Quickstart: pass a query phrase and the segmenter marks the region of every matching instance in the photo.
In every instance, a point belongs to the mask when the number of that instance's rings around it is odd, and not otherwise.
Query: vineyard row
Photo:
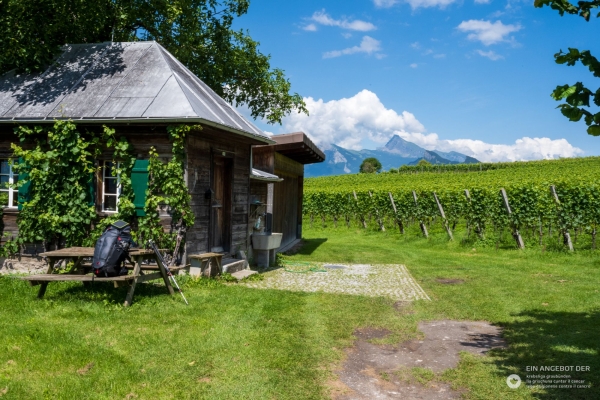
[[[517,247],[524,248],[524,243],[520,231],[539,232],[540,242],[544,232],[560,234],[566,246],[572,251],[571,231],[591,234],[592,248],[595,248],[597,227],[600,222],[600,182],[562,182],[555,185],[528,183],[514,185],[504,188],[482,187],[466,189],[426,190],[357,190],[353,191],[311,190],[304,194],[304,214],[310,218],[319,217],[323,220],[330,217],[336,223],[341,220],[358,222],[360,226],[367,228],[367,219],[374,218],[380,230],[385,230],[384,220],[392,221],[402,234],[406,224],[412,221],[418,223],[424,236],[428,236],[427,227],[440,220],[450,240],[458,221],[466,220],[468,232],[474,232],[483,240],[491,229],[495,231],[509,228]]]

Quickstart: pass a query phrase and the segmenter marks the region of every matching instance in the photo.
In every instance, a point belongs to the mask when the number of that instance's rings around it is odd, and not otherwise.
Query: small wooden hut
[[[269,145],[277,143],[248,121],[156,42],[132,42],[71,45],[66,46],[54,64],[42,73],[30,75],[11,72],[0,77],[0,161],[2,182],[12,182],[17,179],[10,166],[11,145],[16,139],[13,129],[19,125],[51,125],[58,119],[67,119],[90,130],[99,130],[105,125],[115,129],[117,134],[126,136],[138,155],[136,182],[141,182],[142,190],[136,190],[143,196],[143,180],[148,178],[144,162],[152,145],[156,148],[161,158],[171,158],[171,149],[166,130],[167,126],[180,124],[201,125],[203,129],[188,135],[185,146],[187,157],[185,177],[191,196],[191,205],[196,218],[194,226],[187,228],[186,254],[218,251],[227,255],[248,249],[251,213],[250,200],[252,182],[278,181],[277,177],[265,175],[259,170],[252,174],[252,147],[258,145]],[[118,206],[118,189],[109,170],[110,155],[99,161],[100,171],[95,180],[95,200],[97,212],[102,215],[114,213]],[[17,234],[16,218],[18,214],[17,189],[4,187],[4,231]],[[301,190],[296,179],[294,201],[297,208],[301,202]],[[136,207],[143,207],[144,199],[137,196]],[[167,224],[169,216],[166,212],[164,218]],[[32,246],[31,253],[38,251]]]

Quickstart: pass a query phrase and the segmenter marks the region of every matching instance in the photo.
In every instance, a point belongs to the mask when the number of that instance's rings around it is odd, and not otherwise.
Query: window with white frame
[[[13,164],[12,160],[6,159],[0,159],[0,206],[15,208],[18,206],[18,189],[16,185],[18,181],[18,173],[13,170]]]
[[[119,166],[111,161],[103,161],[102,166],[102,211],[107,212],[118,212],[118,199],[120,192],[120,183],[118,177],[113,174],[114,168]]]

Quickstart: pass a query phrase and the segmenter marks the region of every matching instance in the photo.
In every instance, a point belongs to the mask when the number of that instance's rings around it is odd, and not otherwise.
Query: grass
[[[48,398],[107,399],[129,398],[224,399],[319,399],[327,396],[325,382],[331,378],[330,366],[342,356],[341,349],[352,344],[352,334],[356,326],[371,325],[384,326],[396,331],[405,329],[388,300],[381,298],[365,298],[250,289],[213,281],[188,282],[182,286],[191,305],[186,307],[180,298],[164,296],[164,287],[142,285],[136,292],[136,302],[128,309],[119,306],[126,292],[97,284],[94,292],[86,291],[77,284],[59,283],[50,285],[44,301],[35,300],[36,288],[29,288],[24,282],[5,277],[0,279],[0,329],[3,339],[0,343],[0,391],[7,389],[2,399]]]
[[[600,256],[596,251],[586,250],[570,253],[551,246],[533,246],[521,251],[515,249],[512,242],[500,242],[497,250],[495,243],[464,240],[465,232],[458,231],[455,241],[449,243],[441,229],[435,229],[429,240],[419,237],[418,226],[412,226],[404,237],[396,231],[381,232],[343,227],[323,229],[316,227],[306,230],[307,244],[294,257],[307,261],[325,260],[340,263],[404,263],[432,300],[415,302],[408,313],[400,318],[408,325],[424,320],[448,319],[467,320],[485,320],[503,327],[508,349],[494,352],[486,359],[464,354],[458,368],[444,374],[439,378],[451,382],[455,388],[468,388],[466,396],[472,398],[513,398],[517,396],[544,398],[600,398],[600,342],[599,338],[600,318]],[[528,375],[527,366],[590,366],[590,372],[570,372],[573,378],[585,380],[593,388],[576,390],[510,390],[505,383],[507,376],[516,372],[523,378]],[[464,281],[460,284],[442,284],[445,279]]]
[[[125,297],[124,290],[96,284],[93,293],[72,282],[50,284],[45,300],[35,300],[37,289],[11,278],[0,278],[0,393],[1,399],[47,398],[110,399],[124,398],[229,399],[319,399],[328,397],[327,381],[331,379],[333,367],[341,361],[344,348],[351,345],[355,328],[368,326],[389,329],[399,340],[416,335],[418,321],[440,319],[486,320],[503,326],[509,347],[484,358],[464,354],[458,367],[434,378],[424,371],[412,371],[416,378],[425,381],[436,379],[446,381],[470,398],[600,398],[600,366],[598,333],[600,312],[600,258],[593,251],[570,253],[532,248],[524,251],[510,250],[510,244],[501,244],[499,250],[485,243],[461,242],[460,231],[455,242],[448,243],[442,232],[434,231],[430,240],[422,239],[412,230],[403,238],[396,232],[377,232],[346,228],[310,229],[305,227],[306,245],[290,260],[350,263],[404,263],[433,301],[420,301],[398,312],[389,299],[315,293],[311,294],[249,289],[239,285],[205,280],[184,282],[183,287],[191,306],[185,306],[179,297],[165,296],[163,287],[143,284],[136,292],[135,304],[126,310],[119,305]],[[533,390],[523,387],[511,391],[504,381],[509,374],[527,375],[526,366],[587,365],[591,372],[570,374],[593,384],[591,390]],[[440,284],[439,279],[461,279],[463,284]]]

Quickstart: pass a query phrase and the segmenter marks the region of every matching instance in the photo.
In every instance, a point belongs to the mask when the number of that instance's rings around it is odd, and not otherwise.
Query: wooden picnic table
[[[126,307],[132,304],[133,297],[137,283],[158,279],[162,278],[170,295],[174,295],[174,291],[169,281],[165,267],[157,257],[154,251],[145,249],[131,249],[128,254],[134,262],[134,266],[127,269],[133,269],[132,274],[113,277],[96,277],[87,272],[91,272],[91,266],[86,266],[82,264],[84,258],[89,258],[93,257],[94,247],[71,247],[63,249],[41,253],[40,256],[48,258],[48,269],[46,274],[37,274],[21,277],[21,279],[29,281],[31,286],[41,285],[38,294],[38,298],[42,298],[44,295],[49,282],[66,281],[81,281],[85,285],[89,282],[113,282],[116,287],[126,284],[130,285],[124,304]],[[56,262],[63,259],[73,259],[74,263],[73,267],[66,273],[59,274],[53,273]],[[154,260],[156,265],[143,264],[143,260]],[[143,271],[156,271],[158,272],[144,274]],[[181,269],[177,267],[171,267],[172,271]]]

